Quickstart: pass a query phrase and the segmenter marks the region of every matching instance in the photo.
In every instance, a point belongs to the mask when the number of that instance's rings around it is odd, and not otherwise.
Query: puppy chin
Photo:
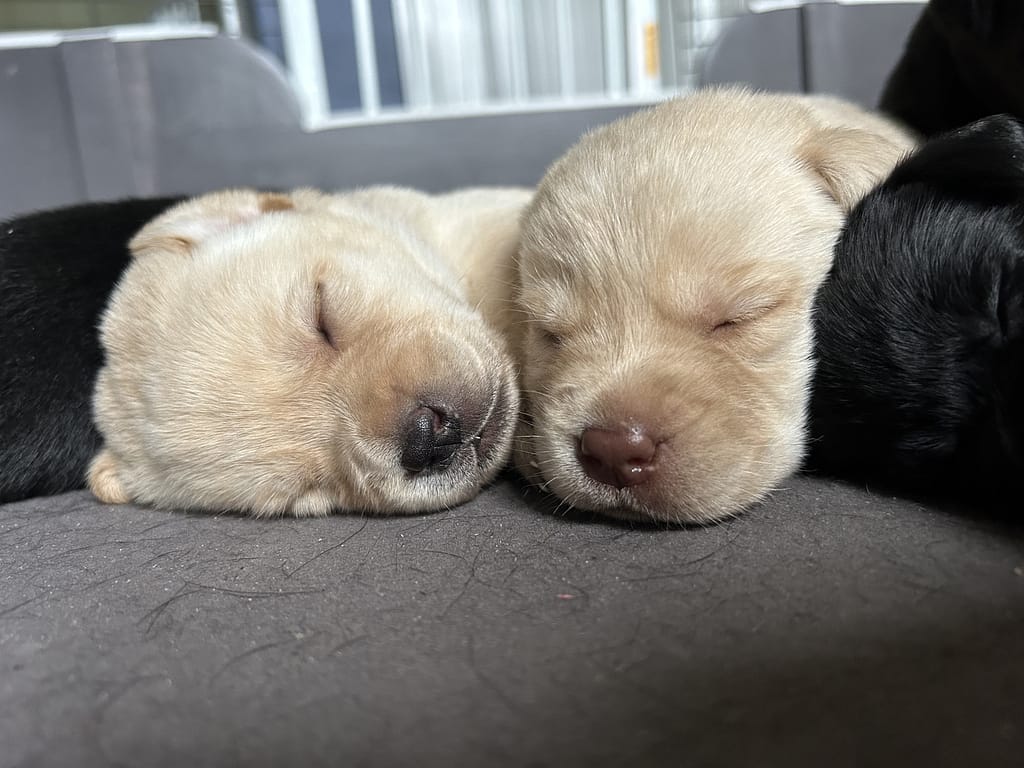
[[[704,457],[700,467],[686,460],[688,444],[694,444],[694,439],[667,440],[659,446],[653,470],[644,482],[617,487],[592,477],[583,466],[576,430],[551,416],[540,416],[538,429],[529,417],[521,419],[514,458],[517,470],[530,482],[558,496],[568,507],[622,520],[683,525],[711,523],[736,516],[772,493],[783,479],[798,469],[803,456],[803,424],[790,425],[790,430],[782,429],[762,446],[730,446]],[[787,436],[789,431],[802,436],[796,439]]]
[[[774,483],[760,483],[745,487],[739,485],[726,489],[705,490],[696,482],[689,483],[683,478],[677,477],[668,482],[656,478],[634,487],[617,488],[599,482],[589,477],[566,452],[547,463],[566,468],[542,482],[545,487],[568,502],[574,508],[594,512],[612,518],[631,521],[664,523],[681,525],[706,524],[737,516],[768,496],[774,488]],[[798,460],[787,464],[781,464],[776,482],[797,469]],[[666,476],[673,471],[666,467],[664,472]]]

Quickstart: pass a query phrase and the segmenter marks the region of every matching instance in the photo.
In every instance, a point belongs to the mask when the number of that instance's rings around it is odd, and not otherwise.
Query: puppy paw
[[[321,490],[313,490],[294,500],[291,504],[288,511],[293,517],[320,517],[328,515],[336,505],[334,499],[328,494]]]
[[[119,477],[117,459],[108,451],[103,449],[93,460],[89,468],[87,479],[87,485],[90,490],[99,501],[109,504],[125,504],[130,502],[131,500]]]

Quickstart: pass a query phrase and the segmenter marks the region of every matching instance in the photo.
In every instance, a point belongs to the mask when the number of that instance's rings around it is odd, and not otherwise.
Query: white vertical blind
[[[280,5],[280,22],[290,77],[303,110],[306,121],[314,125],[324,120],[330,111],[319,24],[315,0],[288,0]]]
[[[372,0],[351,0],[362,116],[370,117],[384,113],[422,113],[536,103],[656,98],[662,94],[692,87],[700,57],[728,19],[746,11],[747,0],[390,0],[391,14],[383,18],[392,28],[374,28],[380,21]],[[291,73],[308,117],[314,123],[330,116],[321,40],[338,40],[338,35],[320,35],[315,0],[280,0],[281,23]],[[377,52],[374,47],[375,35],[393,34],[403,105],[381,108]]]
[[[369,0],[352,0],[353,24],[356,52],[360,98],[362,111],[369,116],[377,114],[380,109],[380,98],[373,25]]]

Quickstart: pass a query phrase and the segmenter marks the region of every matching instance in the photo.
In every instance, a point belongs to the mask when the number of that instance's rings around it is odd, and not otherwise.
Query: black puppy
[[[922,13],[907,41],[903,54],[890,75],[880,102],[880,108],[923,135],[929,136],[957,128],[977,119],[1003,112],[1024,120],[1024,2],[1020,0],[931,0]]]
[[[833,475],[882,484],[896,490],[958,497],[978,503],[1020,498],[1024,485],[1024,126],[1008,116],[994,116],[928,142],[853,210],[837,245],[833,270],[817,296],[816,321],[818,363],[813,392],[809,465]]]
[[[0,224],[0,502],[82,488],[86,469],[100,442],[91,421],[91,401],[94,379],[102,361],[96,326],[109,296],[128,260],[127,242],[147,222],[179,199],[171,197],[82,205],[18,217]]]

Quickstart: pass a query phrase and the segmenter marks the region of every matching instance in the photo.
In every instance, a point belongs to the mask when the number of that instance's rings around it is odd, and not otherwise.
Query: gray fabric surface
[[[85,492],[0,507],[0,766],[548,765],[971,766],[1019,765],[1024,745],[1024,575],[1023,529],[959,517],[811,478],[795,478],[770,501],[729,524],[681,530],[646,529],[554,514],[541,496],[506,478],[471,504],[444,513],[408,518],[335,517],[305,521],[204,517],[94,504]]]

